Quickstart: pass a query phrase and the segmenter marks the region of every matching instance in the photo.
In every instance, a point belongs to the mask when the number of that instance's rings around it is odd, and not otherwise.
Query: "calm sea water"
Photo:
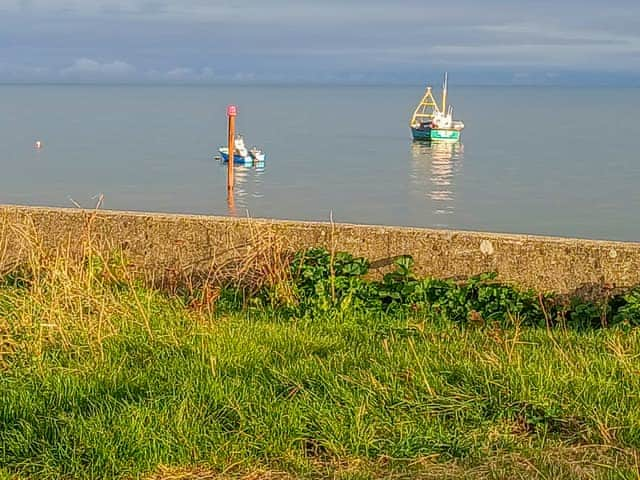
[[[0,203],[93,207],[102,195],[104,208],[284,218],[451,228],[633,240],[640,240],[640,156],[637,149],[640,138],[640,89],[607,89],[451,87],[450,98],[466,127],[459,145],[429,145],[412,143],[408,126],[409,115],[423,92],[421,87],[208,87],[0,86]],[[226,142],[225,106],[230,102],[239,105],[238,129],[250,144],[261,145],[269,155],[264,169],[238,168],[234,208],[228,207],[225,183],[226,167],[214,159],[218,146]],[[37,152],[33,147],[35,139],[43,140],[44,148]]]

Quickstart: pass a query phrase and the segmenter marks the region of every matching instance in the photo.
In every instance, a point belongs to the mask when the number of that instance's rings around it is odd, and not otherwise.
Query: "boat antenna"
[[[447,109],[446,108],[447,93],[448,81],[448,72],[445,72],[443,89],[442,108],[442,112],[446,113]]]

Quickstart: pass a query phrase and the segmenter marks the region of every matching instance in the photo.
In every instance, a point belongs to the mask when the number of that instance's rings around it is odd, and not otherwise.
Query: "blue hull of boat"
[[[238,155],[234,155],[234,163],[244,164],[247,163],[252,163],[253,161],[254,160],[250,157],[245,157]],[[229,159],[229,155],[225,153],[220,152],[220,154],[224,162],[227,162]]]
[[[431,130],[429,129],[421,129],[411,128],[412,132],[413,139],[416,140],[431,140]]]
[[[256,160],[251,157],[245,157],[234,155],[234,164],[240,165],[248,167],[252,167],[254,166],[257,168],[264,167],[265,163],[264,159]],[[228,154],[220,152],[223,162],[228,163]]]

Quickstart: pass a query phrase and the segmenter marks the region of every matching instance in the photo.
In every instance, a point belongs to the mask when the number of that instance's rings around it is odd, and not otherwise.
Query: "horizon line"
[[[26,82],[14,81],[0,81],[0,86],[99,86],[104,87],[115,86],[148,87],[308,87],[312,86],[339,87],[423,87],[431,82],[330,82],[310,81],[290,82],[271,81],[259,82],[233,82],[229,81],[213,82],[169,82],[129,81],[125,82],[85,81],[62,82],[58,81],[30,81]],[[527,83],[507,82],[458,82],[450,83],[451,86],[466,87],[536,87],[591,88],[605,87],[626,88],[640,88],[640,82],[604,82],[600,81],[586,82],[531,82]]]

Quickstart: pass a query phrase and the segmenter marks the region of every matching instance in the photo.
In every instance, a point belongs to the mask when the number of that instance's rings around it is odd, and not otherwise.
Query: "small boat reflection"
[[[461,171],[464,155],[464,146],[460,143],[427,142],[413,142],[411,146],[412,163],[411,168],[410,190],[412,195],[429,200],[434,215],[441,216],[450,215],[455,212],[455,202],[456,178]],[[448,226],[443,217],[442,222],[438,222],[438,226]]]

